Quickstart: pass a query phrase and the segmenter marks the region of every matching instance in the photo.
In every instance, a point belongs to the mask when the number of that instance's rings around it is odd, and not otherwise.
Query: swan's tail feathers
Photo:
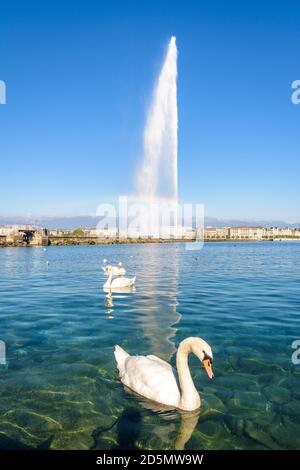
[[[131,280],[131,285],[134,285],[135,284],[136,276],[134,276]]]
[[[119,346],[117,344],[115,347],[114,353],[117,364],[118,369],[120,374],[121,377],[125,371],[125,362],[126,360],[129,356],[130,355]]]

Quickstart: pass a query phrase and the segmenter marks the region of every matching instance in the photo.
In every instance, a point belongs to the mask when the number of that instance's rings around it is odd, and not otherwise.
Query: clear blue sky
[[[172,34],[176,35],[179,52],[178,102],[179,106],[179,194],[185,202],[205,202],[207,215],[219,217],[235,217],[299,221],[300,190],[299,186],[300,164],[299,151],[300,107],[291,103],[291,82],[300,78],[300,3],[250,0],[242,1],[173,0],[113,1],[72,0],[14,1],[1,2],[0,21],[0,78],[7,84],[7,104],[0,107],[0,214],[72,215],[94,213],[97,204],[114,195],[133,193],[136,168],[142,152],[142,134],[146,112],[155,78],[159,70],[167,43]]]

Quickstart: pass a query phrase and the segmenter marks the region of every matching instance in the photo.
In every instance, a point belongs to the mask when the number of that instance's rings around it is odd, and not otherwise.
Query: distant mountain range
[[[101,218],[93,216],[83,215],[82,216],[62,217],[48,217],[44,216],[38,217],[12,216],[0,216],[0,225],[25,224],[35,225],[52,229],[58,228],[67,229],[74,229],[80,227],[95,227]],[[226,226],[257,225],[269,227],[269,226],[284,227],[300,227],[300,222],[291,224],[280,220],[259,220],[227,219],[223,219],[207,216],[205,219],[205,226],[223,227]]]

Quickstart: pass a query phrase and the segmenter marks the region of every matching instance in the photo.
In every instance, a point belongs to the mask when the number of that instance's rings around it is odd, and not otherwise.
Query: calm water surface
[[[300,337],[300,243],[267,243],[207,243],[202,251],[186,251],[184,244],[162,244],[65,247],[0,249],[0,339],[6,343],[7,364],[0,366],[0,448],[105,449],[137,448],[146,449],[260,449],[300,449],[300,365],[293,365],[291,343]],[[175,364],[175,350],[181,340],[190,335],[204,337],[213,347],[215,380],[210,381],[196,357],[190,358],[190,367],[202,400],[201,412],[188,413],[161,409],[155,404],[128,393],[119,382],[113,354],[113,346],[118,343],[130,353],[155,354]],[[105,280],[100,267],[105,256],[112,263],[123,262],[129,275],[137,275],[136,292],[108,295],[101,289]]]

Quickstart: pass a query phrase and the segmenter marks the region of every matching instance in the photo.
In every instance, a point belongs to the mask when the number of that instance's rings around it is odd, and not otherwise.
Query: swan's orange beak
[[[202,361],[206,371],[210,379],[214,378],[214,375],[212,370],[211,363],[210,359],[205,359]]]

